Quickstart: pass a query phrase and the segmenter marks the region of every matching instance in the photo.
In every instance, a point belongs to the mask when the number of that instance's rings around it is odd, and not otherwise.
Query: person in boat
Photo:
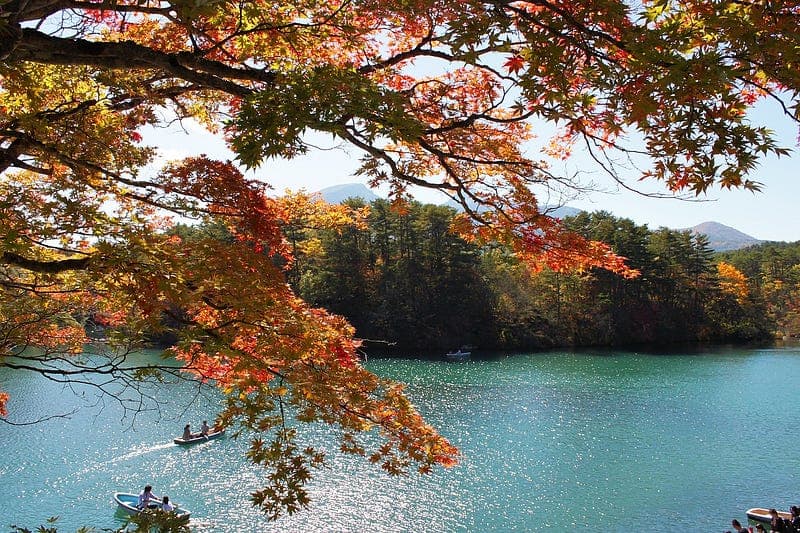
[[[758,533],[766,533],[766,531],[763,525],[759,524],[757,524],[755,530]]]
[[[748,533],[748,529],[746,527],[742,526],[740,522],[736,519],[731,520],[731,525],[734,531],[734,532],[741,533]]]
[[[161,509],[166,512],[171,512],[175,510],[175,507],[170,503],[169,498],[167,495],[163,496],[161,505]]]
[[[138,496],[137,507],[139,509],[144,509],[150,506],[150,502],[159,502],[159,498],[152,493],[152,485],[146,485],[143,490]]]
[[[741,524],[736,518],[731,521],[731,525],[735,533],[749,533],[749,529]]]
[[[201,427],[201,435],[206,436],[210,433],[210,429],[208,425],[206,420],[203,420]]]
[[[790,522],[795,531],[800,531],[800,507],[796,506],[791,506],[790,509],[791,518]]]
[[[770,516],[771,514],[770,529],[771,531],[777,533],[789,533],[792,529],[789,523],[779,516],[778,511],[773,508],[769,510]]]
[[[188,440],[192,439],[194,435],[191,433],[190,424],[186,424],[183,431],[182,439],[184,440]]]

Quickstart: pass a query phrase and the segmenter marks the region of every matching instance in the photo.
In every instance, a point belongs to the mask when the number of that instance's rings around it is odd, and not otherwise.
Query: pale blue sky
[[[616,188],[614,183],[595,169],[586,175],[606,192],[594,192],[582,199],[568,201],[566,205],[590,211],[604,210],[654,229],[662,226],[677,229],[690,227],[706,221],[714,221],[734,228],[758,239],[782,241],[800,241],[800,176],[797,170],[800,165],[800,154],[797,147],[798,126],[778,114],[774,106],[764,105],[753,118],[774,130],[783,146],[793,150],[789,157],[766,159],[751,178],[764,184],[762,192],[712,190],[697,201],[649,198]],[[286,189],[304,189],[311,192],[334,185],[367,181],[355,175],[358,164],[358,152],[335,146],[329,138],[321,138],[318,142],[321,148],[306,156],[290,161],[268,161],[253,174],[270,183],[278,194]],[[232,155],[220,140],[199,127],[187,124],[188,131],[174,130],[145,134],[146,142],[157,146],[164,159],[174,159],[201,153],[220,159],[231,159]],[[420,201],[442,203],[447,199],[433,191],[414,192]],[[658,183],[637,184],[634,180],[633,184],[651,191],[666,192]],[[572,168],[590,166],[579,157],[566,163]],[[385,197],[385,191],[377,190],[377,194]]]

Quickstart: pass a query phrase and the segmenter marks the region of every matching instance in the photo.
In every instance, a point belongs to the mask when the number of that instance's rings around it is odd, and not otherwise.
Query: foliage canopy
[[[549,216],[535,193],[574,185],[572,177],[555,174],[539,155],[525,154],[539,124],[549,123],[558,129],[546,148],[550,156],[564,156],[580,142],[601,167],[616,177],[617,153],[642,168],[641,176],[662,180],[671,191],[702,192],[713,186],[759,188],[749,176],[763,155],[785,153],[765,127],[750,122],[746,113],[760,98],[774,99],[796,121],[800,50],[797,2],[679,0],[485,1],[467,0],[341,1],[200,0],[0,0],[0,265],[0,354],[4,365],[32,369],[66,380],[96,369],[81,367],[73,357],[86,342],[86,323],[103,324],[110,344],[132,346],[167,317],[181,331],[174,352],[199,379],[219,384],[229,398],[219,421],[275,434],[273,444],[254,439],[251,458],[272,468],[269,487],[255,496],[272,517],[304,506],[303,484],[320,458],[317,451],[297,446],[282,407],[291,405],[299,421],[326,421],[342,429],[342,449],[366,455],[392,473],[454,463],[457,451],[420,418],[398,385],[378,378],[359,366],[353,330],[343,319],[307,305],[291,292],[278,265],[293,260],[282,230],[293,223],[332,227],[356,221],[363,213],[327,207],[299,196],[271,199],[264,184],[246,178],[236,165],[199,155],[150,171],[157,153],[142,142],[143,128],[191,118],[224,135],[243,167],[258,167],[272,157],[292,158],[309,150],[306,134],[323,131],[363,152],[361,171],[376,184],[388,183],[399,199],[410,184],[441,190],[463,204],[469,214],[454,229],[473,239],[506,243],[527,263],[560,269],[600,267],[626,275],[635,275],[607,246],[572,234]],[[206,238],[188,242],[166,232],[173,218],[222,220],[236,238],[231,243]],[[385,444],[367,451],[355,435],[377,427]]]

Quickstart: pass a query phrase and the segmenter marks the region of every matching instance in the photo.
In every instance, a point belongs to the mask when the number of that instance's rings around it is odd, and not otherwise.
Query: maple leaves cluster
[[[637,275],[607,245],[577,237],[548,215],[541,196],[569,197],[581,184],[552,170],[551,161],[581,149],[614,179],[624,181],[626,167],[642,168],[639,176],[662,180],[671,191],[701,193],[714,186],[759,189],[750,177],[763,154],[784,155],[767,128],[752,124],[746,112],[760,99],[774,100],[795,120],[800,9],[795,2],[726,2],[649,0],[636,5],[619,0],[447,1],[443,0],[245,1],[207,0],[89,2],[6,2],[0,17],[0,318],[0,358],[36,346],[73,354],[86,342],[85,325],[98,323],[111,332],[108,342],[136,342],[168,322],[179,325],[175,354],[201,379],[218,383],[229,399],[219,421],[276,434],[271,446],[255,440],[251,458],[274,469],[271,488],[256,499],[276,517],[282,510],[269,502],[284,501],[292,511],[306,504],[302,486],[320,455],[297,446],[283,407],[290,407],[301,422],[321,420],[342,428],[342,449],[366,455],[392,473],[452,464],[457,451],[421,419],[400,388],[365,371],[359,363],[353,329],[340,318],[307,306],[288,289],[282,267],[294,260],[285,227],[355,225],[364,214],[325,205],[297,194],[275,199],[263,183],[246,177],[240,168],[260,169],[273,157],[293,158],[314,149],[308,133],[323,133],[363,153],[361,171],[375,185],[388,185],[398,208],[411,185],[440,190],[466,209],[453,230],[472,240],[505,242],[533,268],[578,269],[604,268],[628,277]],[[155,170],[157,150],[146,145],[143,129],[191,119],[224,136],[236,156],[236,163],[215,161],[198,154]],[[176,220],[222,220],[230,238],[182,240],[169,232]],[[364,449],[355,435],[373,428],[382,433],[386,444],[373,453]],[[530,154],[542,131],[548,131],[541,155]]]

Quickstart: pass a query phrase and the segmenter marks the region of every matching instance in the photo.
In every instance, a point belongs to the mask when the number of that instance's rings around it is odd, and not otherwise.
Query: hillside
[[[731,227],[712,221],[707,221],[687,229],[695,233],[705,234],[709,239],[710,247],[716,251],[726,251],[740,249],[763,242]],[[348,183],[324,188],[318,192],[326,202],[337,204],[349,198],[360,198],[368,203],[381,198],[362,183]],[[578,214],[581,210],[568,206],[555,207],[548,214],[558,218],[562,218]],[[451,200],[442,204],[460,211],[462,207]]]
[[[739,249],[758,244],[763,241],[750,236],[731,227],[712,221],[707,221],[687,229],[695,233],[704,234],[709,238],[710,247],[716,251],[726,251]]]
[[[561,219],[570,216],[574,216],[580,213],[581,210],[573,207],[567,206],[550,207],[546,206],[543,211],[549,216]],[[449,200],[444,205],[452,208],[458,211],[462,211],[463,207],[453,200]],[[482,211],[482,208],[477,208],[478,212]]]
[[[333,204],[337,204],[349,198],[360,198],[369,203],[380,198],[367,187],[363,184],[359,183],[349,183],[328,187],[323,189],[318,192],[326,202]]]

